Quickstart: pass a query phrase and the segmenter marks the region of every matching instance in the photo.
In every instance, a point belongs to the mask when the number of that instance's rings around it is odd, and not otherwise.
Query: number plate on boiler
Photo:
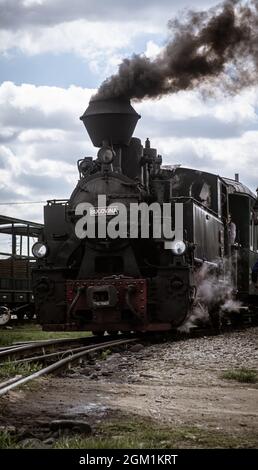
[[[114,206],[110,207],[98,207],[90,208],[90,216],[114,216],[119,214],[119,210],[118,207]]]

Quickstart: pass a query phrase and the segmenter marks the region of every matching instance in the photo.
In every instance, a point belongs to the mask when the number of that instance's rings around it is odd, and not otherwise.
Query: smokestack
[[[94,146],[98,147],[102,147],[104,141],[112,146],[119,146],[129,145],[132,136],[138,120],[141,116],[137,113],[131,105],[129,99],[122,99],[115,98],[111,99],[95,99],[91,100],[88,107],[85,112],[80,118],[83,122],[91,140]]]
[[[239,174],[237,173],[235,173],[235,181],[238,182],[239,182]]]

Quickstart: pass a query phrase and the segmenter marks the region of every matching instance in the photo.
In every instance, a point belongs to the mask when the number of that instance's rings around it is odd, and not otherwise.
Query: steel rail
[[[107,347],[111,347],[129,343],[138,340],[138,338],[132,338],[125,340],[116,340],[108,342],[102,343],[101,345],[95,346],[84,351],[79,352],[74,355],[69,356],[54,363],[30,375],[16,381],[0,389],[0,396],[2,396],[11,390],[15,388],[39,377],[53,372],[67,365],[68,364],[73,362],[87,354],[93,352],[103,349]]]
[[[0,350],[0,358],[9,358],[23,352],[29,351],[37,349],[42,349],[61,344],[82,343],[85,345],[94,343],[97,344],[101,341],[102,343],[110,341],[112,336],[107,336],[105,337],[89,336],[81,338],[75,338],[61,339],[53,340],[39,341],[35,343],[24,344],[19,346],[8,347],[8,349]],[[125,338],[122,334],[120,339],[126,339],[129,337]]]
[[[64,341],[72,341],[83,340],[89,338],[93,338],[92,334],[87,336],[83,337],[67,338],[54,338],[43,340],[32,340],[16,342],[13,343],[13,346],[21,346],[27,344],[27,345],[36,343],[35,344],[43,342],[47,344],[52,342],[54,341],[57,343],[61,343]]]
[[[22,375],[15,375],[17,376],[8,379],[3,382],[0,383],[0,389],[1,389],[12,383],[16,382],[18,379],[22,378]]]
[[[92,342],[92,337],[90,336],[91,337],[79,338],[73,338],[52,340],[40,341],[33,343],[18,345],[10,346],[3,350],[0,350],[0,358],[4,357],[8,357],[16,354],[20,352],[29,351],[34,349],[46,347],[58,344],[66,344],[82,342],[87,342],[91,340]]]
[[[7,364],[13,364],[11,365],[20,364],[31,362],[34,362],[38,360],[43,360],[52,357],[56,356],[65,355],[69,353],[80,352],[78,351],[86,350],[92,348],[92,345],[86,345],[88,346],[83,346],[71,349],[65,350],[60,350],[52,353],[44,354],[39,356],[25,357],[25,358],[13,361],[7,361],[0,363],[0,366],[3,366]]]
[[[21,346],[19,345],[10,345],[8,346],[0,347],[0,352],[5,351],[7,351],[15,349]],[[27,343],[22,343],[25,344]]]
[[[84,336],[86,337],[66,338],[62,338],[43,340],[35,340],[19,342],[12,343],[12,345],[0,347],[0,353],[3,352],[8,351],[17,350],[18,347],[20,351],[24,350],[19,348],[25,347],[25,345],[29,349],[36,348],[37,345],[40,349],[40,347],[45,346],[49,346],[57,344],[67,343],[85,341],[85,339],[91,339],[94,337],[92,336]],[[0,357],[5,355],[0,354]]]

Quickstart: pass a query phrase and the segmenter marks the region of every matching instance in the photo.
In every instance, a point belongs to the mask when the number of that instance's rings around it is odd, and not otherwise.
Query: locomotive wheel
[[[215,308],[213,309],[209,309],[209,314],[211,325],[214,329],[216,331],[220,331],[222,327],[222,319],[220,309]]]
[[[0,326],[4,326],[5,325],[10,321],[11,317],[11,312],[7,307],[1,306],[0,309]]]
[[[23,321],[24,319],[24,313],[20,312],[18,313],[16,313],[18,320],[19,321]]]
[[[104,336],[104,333],[106,332],[102,331],[97,331],[93,330],[92,333],[94,336]]]
[[[29,312],[26,313],[26,318],[27,316],[28,320],[32,320],[34,316],[34,312],[29,311]]]

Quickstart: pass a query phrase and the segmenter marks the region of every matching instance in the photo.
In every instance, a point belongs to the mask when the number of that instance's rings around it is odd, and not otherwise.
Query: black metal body
[[[68,201],[49,201],[45,209],[43,239],[48,248],[47,257],[39,261],[34,272],[34,292],[37,313],[44,328],[53,330],[64,329],[68,330],[79,329],[92,330],[100,333],[104,331],[164,331],[182,325],[190,313],[195,299],[198,274],[203,265],[209,265],[219,272],[227,260],[237,296],[250,299],[256,306],[258,291],[250,279],[251,267],[257,257],[257,226],[254,222],[256,198],[244,185],[234,186],[234,182],[209,173],[178,167],[161,167],[162,160],[155,149],[151,148],[148,139],[144,148],[139,139],[130,138],[139,117],[129,104],[110,103],[92,102],[82,118],[95,146],[110,145],[117,154],[112,163],[106,164],[88,157],[78,162],[80,180]],[[182,202],[183,206],[184,241],[188,247],[182,256],[175,256],[171,250],[165,249],[165,238],[134,239],[130,238],[113,240],[108,238],[80,239],[75,235],[75,226],[77,219],[75,212],[78,204],[87,202],[96,208],[98,195],[106,195],[106,205],[122,203],[129,208],[130,203],[171,203],[173,211],[176,203]],[[237,244],[231,246],[229,242],[227,220],[230,211],[237,226]]]

